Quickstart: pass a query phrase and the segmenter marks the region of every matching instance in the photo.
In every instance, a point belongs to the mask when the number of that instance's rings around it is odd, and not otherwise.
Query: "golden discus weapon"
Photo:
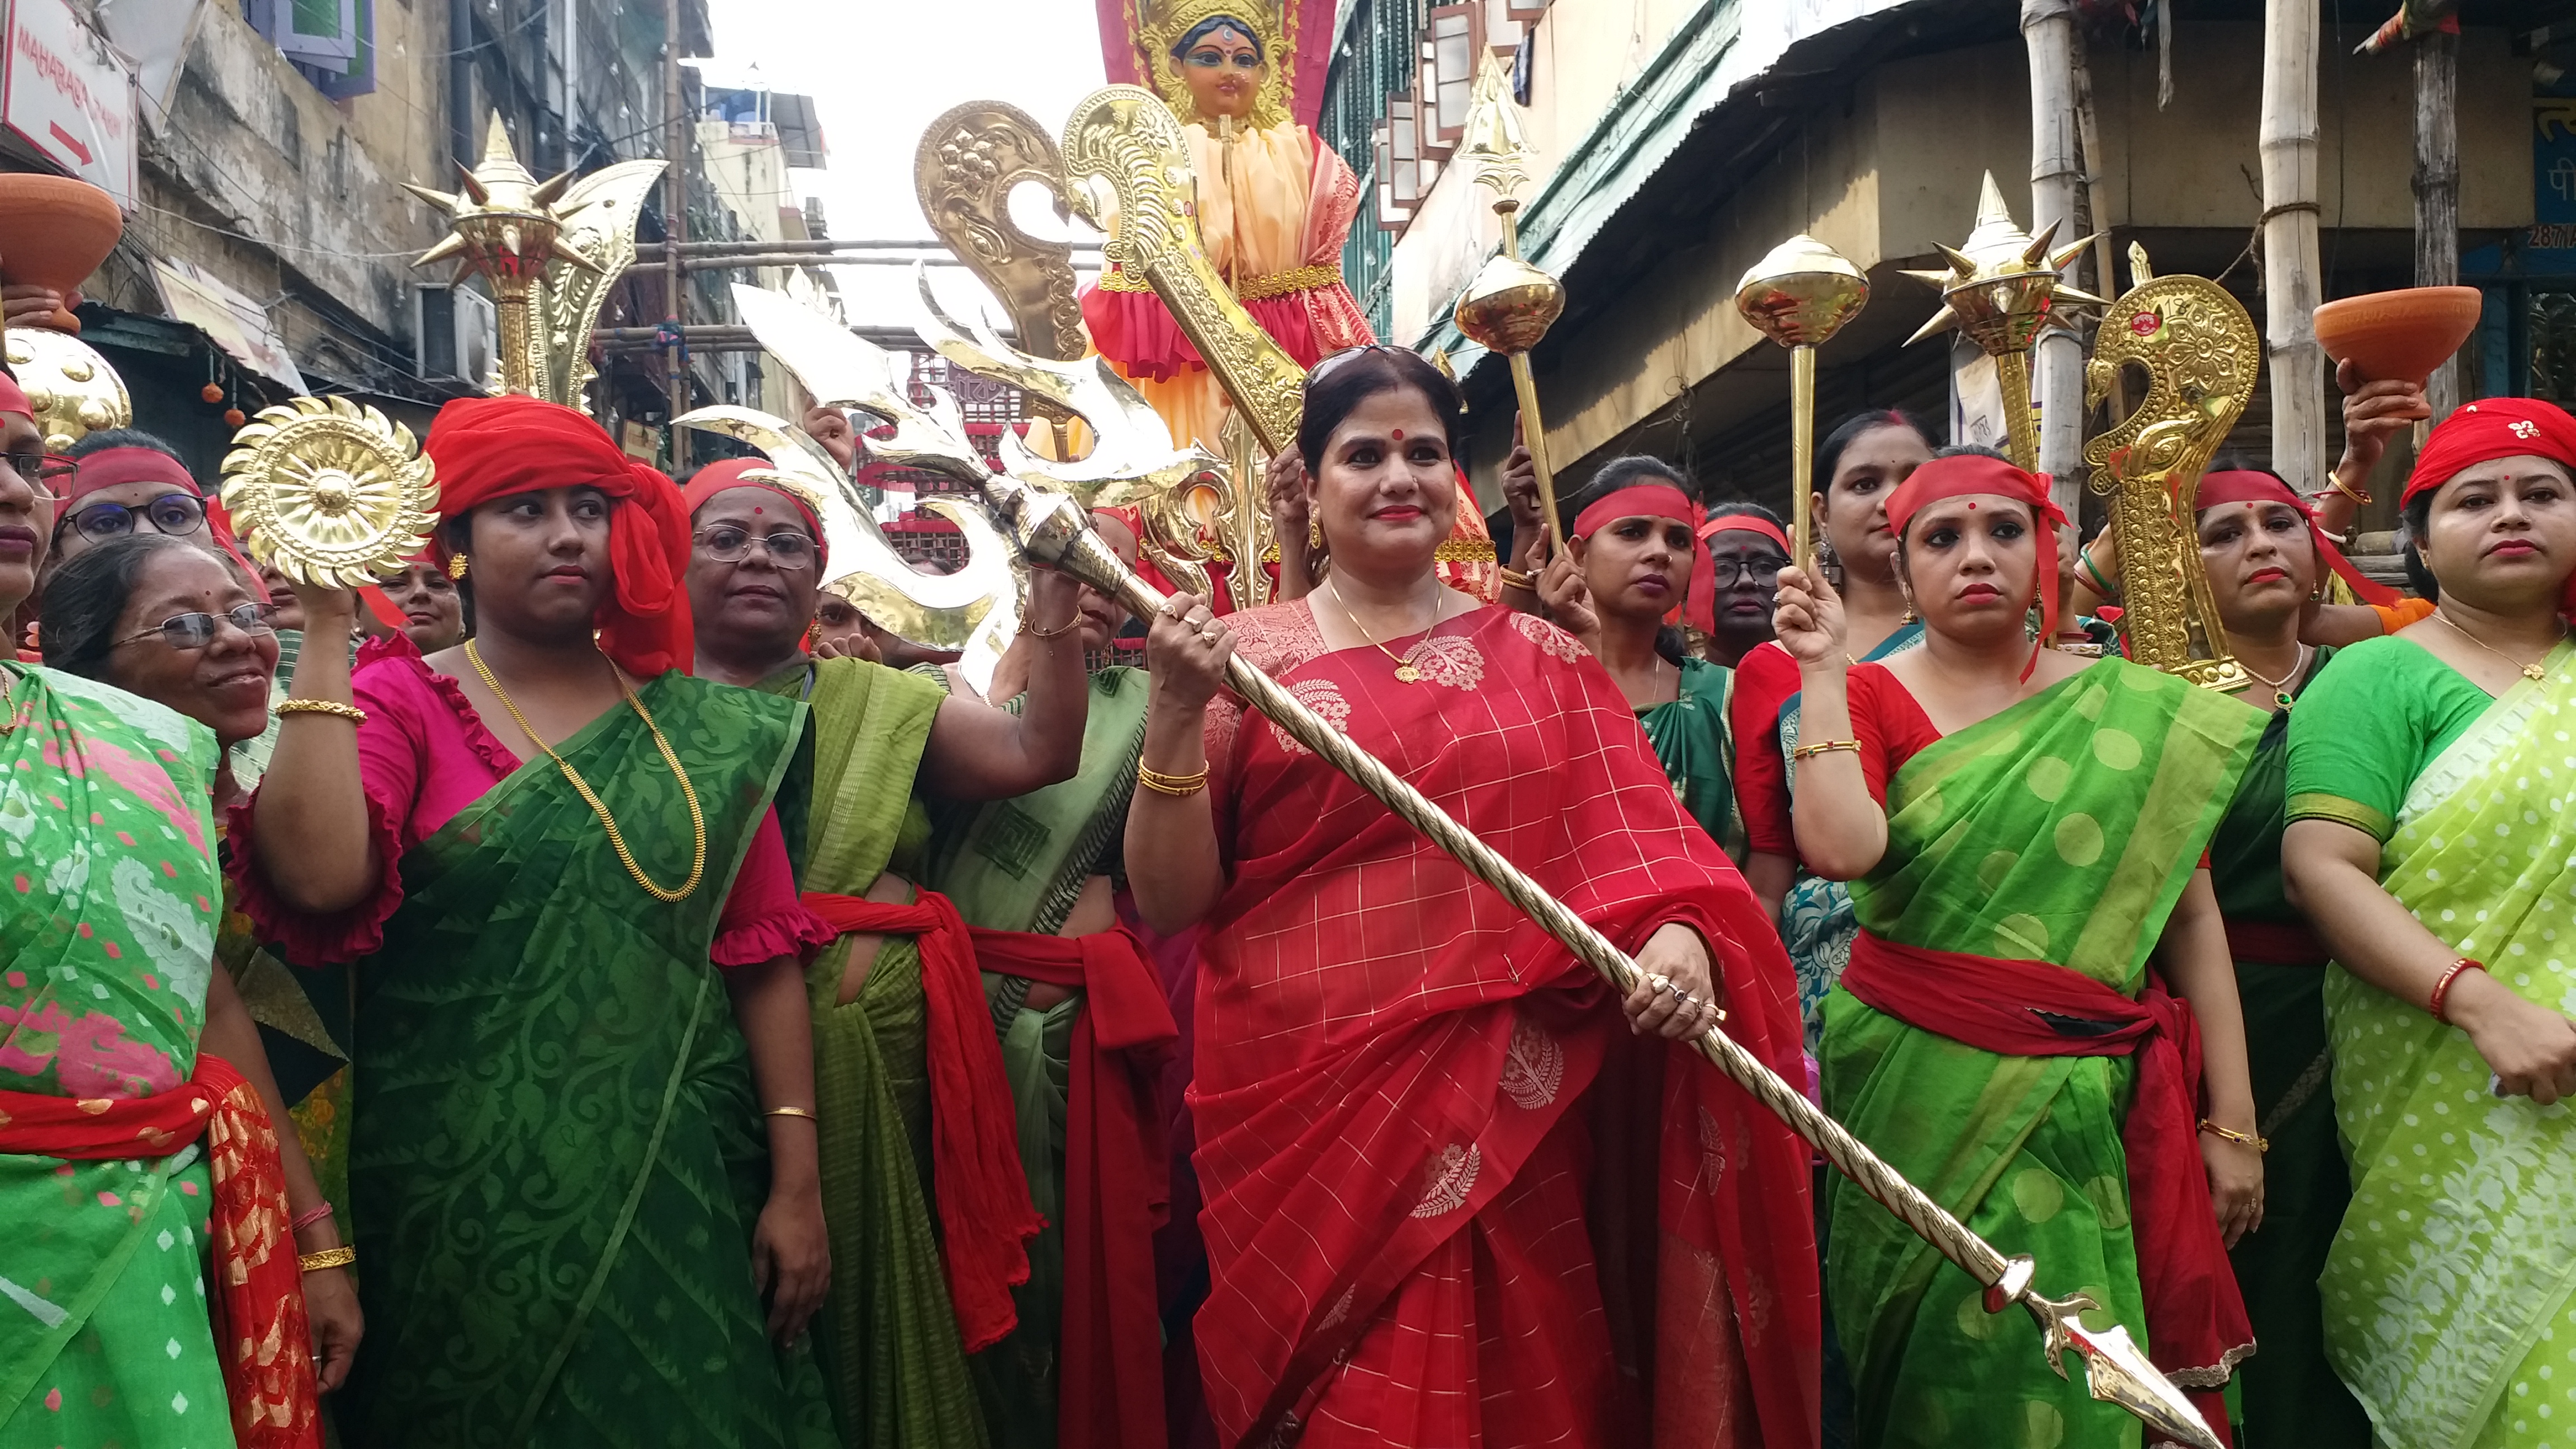
[[[2036,1292],[2033,1259],[2001,1254],[1716,1026],[1692,1041],[1695,1049],[1832,1161],[1852,1181],[1983,1286],[1989,1313],[2019,1302],[2039,1324],[2050,1364],[2064,1375],[2063,1352],[2073,1349],[2084,1361],[2088,1390],[2097,1400],[2118,1404],[2166,1437],[2202,1449],[2219,1449],[2219,1443],[2178,1388],[2158,1372],[2123,1327],[2094,1331],[2079,1316],[2099,1306],[2081,1294],[2055,1300]],[[989,471],[965,435],[953,401],[922,408],[888,388],[865,399],[837,394],[827,385],[831,367],[808,365],[752,319],[756,335],[823,403],[868,411],[895,428],[905,463],[977,485],[1030,557],[1063,569],[1145,618],[1159,610],[1166,597],[1130,570],[1092,527],[1088,511],[1071,496]],[[1227,684],[1250,705],[1339,769],[1508,900],[1625,995],[1642,977],[1633,959],[1375,757],[1294,698],[1284,687],[1238,655],[1229,660]]]
[[[1865,276],[1835,249],[1802,233],[1777,246],[1742,277],[1735,299],[1739,311],[1754,328],[1791,351],[1791,445],[1792,561],[1803,570],[1812,569],[1812,506],[1816,349],[1834,335],[1867,304],[1870,288]]]
[[[250,555],[297,582],[353,589],[394,574],[423,549],[438,518],[434,463],[419,451],[410,431],[378,410],[337,397],[298,397],[260,412],[240,430],[220,469],[222,499]]]

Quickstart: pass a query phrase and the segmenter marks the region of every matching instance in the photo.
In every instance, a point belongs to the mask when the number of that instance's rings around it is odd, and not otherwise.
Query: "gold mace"
[[[1955,327],[1995,362],[2011,460],[2026,471],[2038,468],[2038,431],[2031,414],[2029,350],[2041,332],[2050,326],[2075,331],[2061,304],[2104,306],[2104,299],[2062,283],[2060,270],[2094,242],[2091,236],[2051,251],[2057,224],[2052,222],[2035,237],[2023,232],[2013,218],[1990,171],[1984,175],[1976,224],[1963,248],[1935,244],[1951,264],[1948,270],[1908,270],[1906,274],[1941,287],[1944,304],[1907,343]]]
[[[1479,270],[1460,297],[1453,316],[1460,333],[1507,358],[1538,489],[1551,555],[1562,547],[1562,530],[1543,420],[1528,352],[1542,339],[1564,309],[1566,294],[1559,280],[1521,259],[1517,229],[1518,187],[1525,181],[1527,150],[1501,65],[1488,53],[1476,81],[1458,158],[1472,166],[1472,180],[1496,194],[1492,207],[1502,226],[1502,250]]]
[[[1817,348],[1832,337],[1866,305],[1870,290],[1868,280],[1852,262],[1816,238],[1801,233],[1778,245],[1745,274],[1736,293],[1736,306],[1747,322],[1790,352],[1792,559],[1802,571],[1811,569],[1813,462]]]
[[[459,257],[458,280],[469,274],[482,274],[493,291],[500,327],[497,359],[502,391],[541,396],[546,342],[536,299],[551,261],[598,272],[600,265],[564,240],[564,217],[557,205],[575,176],[569,170],[541,183],[517,159],[497,110],[490,116],[484,154],[476,167],[468,171],[459,162],[460,190],[452,195],[407,182],[404,189],[447,212],[451,234],[414,260],[415,267]]]

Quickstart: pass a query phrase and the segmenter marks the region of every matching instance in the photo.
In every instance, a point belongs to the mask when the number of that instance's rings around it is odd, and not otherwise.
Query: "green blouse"
[[[2328,819],[2361,829],[2384,843],[2392,835],[2409,789],[2419,774],[2494,703],[2494,698],[2409,638],[2388,636],[2363,641],[2337,651],[2333,661],[2298,698],[2290,724],[2286,820]]]
[[[1746,855],[1745,831],[1738,815],[1734,782],[1735,745],[1731,734],[1729,700],[1734,678],[1732,669],[1696,658],[1686,658],[1681,665],[1677,700],[1637,710],[1637,717],[1685,809],[1740,867]]]

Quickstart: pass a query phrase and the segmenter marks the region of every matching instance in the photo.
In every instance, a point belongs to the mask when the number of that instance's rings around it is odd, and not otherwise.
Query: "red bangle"
[[[326,1201],[291,1218],[289,1223],[290,1233],[299,1233],[305,1228],[330,1218],[333,1212],[331,1205]]]
[[[2444,1024],[2451,1024],[2446,1012],[2447,997],[2461,973],[2468,970],[2486,971],[2484,963],[2465,957],[2453,960],[2433,988],[2428,1003],[2428,1012]]]

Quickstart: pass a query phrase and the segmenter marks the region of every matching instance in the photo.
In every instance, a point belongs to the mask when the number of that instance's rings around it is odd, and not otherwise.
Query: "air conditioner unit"
[[[497,310],[493,302],[472,288],[446,283],[417,283],[413,295],[413,325],[416,374],[427,379],[453,379],[481,388],[493,379],[497,356]]]

